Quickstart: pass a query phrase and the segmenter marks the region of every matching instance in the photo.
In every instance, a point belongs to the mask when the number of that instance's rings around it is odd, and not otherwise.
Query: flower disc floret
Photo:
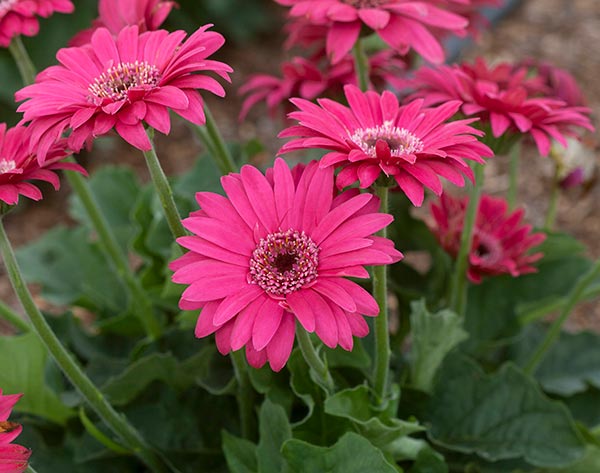
[[[392,121],[387,121],[382,125],[373,127],[361,128],[354,131],[350,138],[363,152],[373,158],[377,158],[377,148],[378,144],[389,147],[390,156],[396,158],[403,158],[421,152],[424,146],[421,140],[405,128],[394,126]]]
[[[100,99],[109,99],[112,101],[124,100],[128,98],[130,90],[136,88],[147,90],[154,88],[159,84],[160,74],[157,67],[145,61],[141,62],[136,60],[134,63],[121,63],[116,66],[111,67],[105,72],[95,79],[88,89],[93,96]]]

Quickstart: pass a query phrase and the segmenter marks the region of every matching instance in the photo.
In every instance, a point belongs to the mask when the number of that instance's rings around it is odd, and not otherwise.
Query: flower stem
[[[475,181],[470,193],[469,200],[464,220],[461,238],[461,246],[457,258],[454,273],[451,284],[451,295],[450,306],[459,316],[463,316],[465,311],[467,295],[467,275],[469,260],[469,256],[472,244],[475,223],[481,195],[481,189],[483,185],[483,165],[479,164],[474,164]]]
[[[330,373],[326,365],[321,359],[315,349],[308,333],[301,326],[296,332],[296,334],[299,346],[305,360],[314,373],[319,377],[320,383],[331,394],[334,390],[334,383]]]
[[[369,65],[367,56],[364,49],[363,41],[359,38],[354,45],[352,49],[356,74],[357,78],[357,82],[360,89],[364,92],[369,89]]]
[[[126,285],[132,301],[136,308],[136,313],[140,318],[146,332],[152,340],[161,337],[162,329],[160,323],[156,317],[151,304],[139,281],[134,274],[109,225],[86,180],[78,172],[66,172],[66,176],[73,190],[80,200],[90,220],[102,247],[122,280]]]
[[[559,316],[552,324],[545,337],[529,360],[524,369],[525,373],[532,375],[543,360],[548,351],[559,336],[563,325],[568,318],[571,312],[577,303],[582,297],[587,288],[597,277],[600,273],[600,259],[593,264],[593,265],[584,275],[580,277],[576,284],[570,292],[566,302],[561,311]]]
[[[1,318],[9,322],[13,327],[17,329],[21,332],[26,333],[30,331],[30,327],[28,323],[15,312],[7,305],[4,302],[0,301],[0,318]]]
[[[237,167],[213,117],[207,105],[205,103],[204,110],[206,121],[205,127],[198,127],[198,136],[201,138],[218,167],[223,175],[236,171]]]
[[[15,36],[12,40],[8,48],[14,59],[19,70],[22,80],[25,85],[29,85],[35,83],[36,69],[28,54],[20,36]]]
[[[169,227],[174,238],[178,238],[186,235],[186,232],[181,222],[181,217],[176,207],[171,187],[161,166],[155,150],[153,141],[154,131],[152,128],[148,128],[147,133],[153,148],[149,151],[143,153],[155,188],[157,192]]]
[[[84,398],[106,424],[153,472],[162,473],[168,471],[156,452],[152,450],[139,433],[126,419],[123,415],[116,412],[98,389],[85,374],[54,333],[37,307],[23,279],[11,245],[4,228],[3,221],[0,217],[0,249],[13,287],[24,309],[30,320],[32,328],[40,338],[59,367]]]
[[[37,473],[36,470],[34,470],[29,464],[26,471],[28,473]]]
[[[551,193],[550,197],[547,211],[544,226],[544,230],[548,232],[553,230],[554,225],[556,220],[558,205],[560,195],[559,174],[559,170],[557,165],[556,169],[552,184]]]
[[[374,320],[375,327],[374,331],[375,337],[375,368],[373,381],[374,385],[374,391],[378,402],[382,402],[385,398],[388,383],[388,379],[390,356],[388,309],[387,299],[388,295],[387,286],[387,266],[383,265],[373,267],[373,283],[374,297],[380,309],[379,315]],[[389,191],[387,186],[375,185],[376,193],[380,200],[380,212],[384,213],[388,213],[388,203]],[[387,238],[387,227],[376,233],[379,237]]]
[[[510,152],[509,184],[507,198],[510,210],[514,210],[516,203],[518,191],[518,183],[519,165],[522,149],[520,141],[513,145]]]
[[[235,376],[238,384],[237,402],[240,413],[240,417],[242,437],[252,441],[255,429],[255,423],[253,414],[254,398],[254,393],[249,380],[247,364],[241,351],[231,352],[230,356],[233,364]]]

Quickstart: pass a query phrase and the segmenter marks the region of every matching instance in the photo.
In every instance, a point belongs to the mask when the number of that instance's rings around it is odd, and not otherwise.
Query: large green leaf
[[[15,411],[28,413],[40,416],[60,424],[64,424],[68,418],[74,415],[73,411],[65,406],[59,399],[58,395],[49,388],[45,381],[45,373],[46,367],[49,362],[47,351],[36,334],[31,333],[13,337],[0,336],[0,386],[5,394],[23,393],[24,395],[15,407]]]
[[[468,337],[462,326],[462,319],[452,311],[444,310],[433,314],[428,311],[423,300],[412,303],[411,321],[412,333],[412,364],[411,369],[412,383],[415,388],[430,392],[435,374],[446,355],[456,346]]]
[[[600,472],[600,448],[593,446],[588,446],[586,453],[582,460],[569,467],[556,471],[556,473],[593,473]]]
[[[230,473],[258,473],[258,465],[256,453],[256,445],[249,441],[234,436],[225,431],[222,432],[223,444],[223,449]]]
[[[335,445],[328,448],[316,446],[296,439],[287,441],[283,447],[283,453],[292,472],[297,473],[315,473],[319,472],[336,473],[397,473],[398,469],[386,460],[382,452],[375,447],[366,439],[355,433],[346,433]]]
[[[533,379],[529,378],[510,363],[505,365],[496,373],[488,375],[474,362],[462,356],[454,355],[447,358],[437,376],[429,410],[430,436],[435,442],[450,449],[465,453],[475,453],[489,461],[523,458],[532,465],[542,467],[565,467],[574,463],[584,455],[583,442],[565,405],[545,397]]]
[[[282,407],[275,404],[267,398],[261,407],[259,414],[259,424],[260,440],[256,451],[258,460],[258,470],[262,473],[283,473],[286,469],[285,461],[281,454],[282,444],[293,437],[287,415]]]

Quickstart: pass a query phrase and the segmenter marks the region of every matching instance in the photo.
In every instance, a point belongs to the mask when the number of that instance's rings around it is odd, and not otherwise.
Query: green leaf
[[[447,358],[436,378],[434,393],[430,401],[429,418],[431,425],[429,433],[431,440],[449,449],[465,453],[475,453],[488,461],[523,458],[532,465],[542,467],[565,467],[580,459],[584,453],[583,442],[565,405],[545,397],[533,379],[529,378],[510,363],[505,365],[496,373],[488,375],[474,362],[462,356],[454,355]]]
[[[261,407],[259,414],[259,424],[260,440],[256,451],[258,459],[258,470],[262,473],[281,473],[285,471],[285,461],[281,455],[281,449],[284,442],[292,438],[292,434],[287,415],[282,407],[266,399]]]
[[[600,447],[588,446],[585,455],[582,460],[578,462],[573,465],[563,469],[553,470],[557,473],[595,473],[600,471]]]
[[[375,447],[366,439],[357,434],[349,432],[344,435],[336,444],[330,447],[320,447],[295,439],[287,441],[283,447],[283,453],[292,472],[297,473],[315,473],[319,472],[336,473],[397,473],[398,469],[386,460],[382,452]]]
[[[411,370],[413,387],[430,393],[435,374],[446,355],[456,346],[468,337],[462,326],[462,319],[452,311],[443,310],[434,314],[428,312],[425,303],[423,300],[411,303],[412,350],[412,365]]]
[[[399,438],[424,430],[421,426],[415,423],[403,421],[393,417],[397,403],[391,402],[392,406],[388,412],[375,409],[371,404],[369,388],[364,384],[356,387],[343,390],[325,400],[325,412],[331,415],[348,419],[353,423],[359,432],[376,446],[382,449]]]
[[[448,473],[449,470],[444,458],[441,454],[430,448],[423,448],[418,454],[415,462],[408,473]]]
[[[230,473],[254,473],[258,472],[258,464],[256,450],[256,445],[247,440],[233,436],[226,431],[222,431],[223,449]]]
[[[0,383],[4,394],[24,393],[24,395],[15,407],[15,412],[23,412],[40,416],[63,425],[74,413],[71,409],[67,408],[59,399],[58,395],[49,388],[45,381],[45,369],[48,362],[48,355],[45,347],[34,332],[25,335],[10,337],[0,337]]]

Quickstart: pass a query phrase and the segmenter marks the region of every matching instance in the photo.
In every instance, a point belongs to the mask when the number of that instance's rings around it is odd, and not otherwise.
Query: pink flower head
[[[222,35],[206,30],[212,25],[205,25],[183,42],[186,35],[183,31],[169,32],[162,30],[139,33],[137,26],[125,27],[115,39],[107,28],[100,28],[92,35],[91,46],[60,49],[57,55],[60,65],[50,67],[38,75],[36,83],[18,91],[16,97],[18,101],[29,99],[18,107],[24,114],[24,122],[31,122],[32,142],[38,150],[38,159],[43,161],[50,145],[66,131],[70,131],[68,147],[77,153],[87,142],[89,146],[95,137],[108,133],[113,127],[119,135],[136,148],[146,151],[152,149],[143,123],[167,135],[170,130],[169,109],[193,123],[200,125],[205,123],[202,98],[197,89],[207,90],[219,96],[225,96],[224,88],[213,78],[196,72],[212,71],[228,81],[231,69],[227,64],[206,59],[224,44]]]
[[[3,395],[0,388],[0,472],[13,473],[23,473],[27,468],[28,464],[28,460],[31,454],[30,450],[24,447],[12,443],[20,434],[22,430],[22,426],[13,422],[7,421],[14,406],[23,394],[13,395]]]
[[[276,0],[279,4],[291,7],[289,14],[291,18],[303,18],[303,21],[319,26],[327,26],[326,41],[327,54],[333,63],[339,62],[351,49],[358,39],[362,28],[366,26],[374,31],[392,48],[404,55],[412,48],[430,62],[441,63],[444,59],[444,50],[430,29],[437,30],[448,30],[458,34],[464,34],[468,21],[463,17],[434,5],[436,2],[431,0],[419,1],[397,0]]]
[[[349,55],[334,66],[326,62],[324,66],[318,54],[311,58],[295,57],[289,62],[285,62],[282,66],[283,78],[261,74],[252,76],[239,90],[240,94],[246,95],[240,114],[240,120],[244,119],[251,108],[258,103],[264,100],[273,117],[282,103],[286,103],[293,97],[299,97],[310,100],[323,95],[337,95],[342,93],[344,84],[357,84],[357,78],[352,57]],[[392,50],[387,49],[369,56],[369,70],[371,82],[380,86],[390,85],[397,86],[405,83],[398,78],[406,69],[406,63]]]
[[[481,57],[473,65],[465,63],[453,66],[440,66],[436,68],[422,68],[416,72],[413,85],[418,89],[412,97],[422,97],[428,105],[435,104],[457,99],[463,101],[462,112],[467,116],[480,117],[482,125],[490,126],[493,137],[498,138],[507,133],[511,135],[528,134],[534,139],[541,154],[545,156],[550,150],[552,138],[566,147],[566,136],[576,135],[578,127],[593,130],[589,117],[590,110],[584,107],[571,107],[555,97],[541,96],[532,92],[541,90],[543,83],[540,77],[528,78],[528,70],[524,67],[515,68],[512,64],[503,63],[490,68]]]
[[[319,148],[330,150],[320,161],[320,167],[340,166],[344,167],[337,177],[337,184],[340,189],[359,180],[361,188],[368,188],[382,174],[393,177],[400,188],[416,206],[420,206],[424,198],[424,187],[431,189],[438,195],[442,192],[441,176],[459,186],[464,185],[463,173],[473,180],[473,174],[465,159],[483,163],[483,158],[494,155],[489,148],[476,139],[484,133],[468,125],[475,120],[461,120],[445,123],[460,108],[461,102],[454,100],[436,108],[423,108],[423,100],[416,100],[401,107],[395,95],[386,90],[380,95],[371,91],[364,93],[354,86],[345,86],[344,91],[350,107],[346,107],[327,99],[318,100],[318,105],[302,99],[291,100],[301,110],[289,114],[290,118],[298,120],[299,125],[288,128],[280,133],[280,137],[297,137],[281,147],[280,154],[302,149]]]
[[[93,34],[99,27],[106,27],[115,37],[125,26],[137,25],[140,32],[157,30],[167,18],[173,7],[177,6],[176,2],[168,0],[135,0],[131,1],[115,0],[99,0],[98,6],[99,14],[99,18],[94,21],[92,27],[78,33],[69,43],[70,46],[81,46],[90,42]]]
[[[476,39],[479,39],[481,32],[490,26],[489,20],[485,16],[482,11],[485,7],[492,8],[499,8],[502,4],[502,0],[479,0],[453,1],[439,0],[440,5],[449,11],[468,19],[467,33]],[[448,34],[445,30],[444,33]]]
[[[51,146],[46,159],[41,166],[34,155],[29,151],[31,136],[28,128],[20,125],[7,130],[6,124],[2,123],[0,127],[0,201],[10,205],[18,204],[19,194],[35,200],[42,199],[42,193],[38,188],[28,181],[33,180],[41,180],[51,183],[57,191],[61,183],[55,171],[62,169],[73,170],[86,174],[85,170],[75,163],[64,162],[63,158],[69,154],[65,147],[64,140]]]
[[[240,174],[230,174],[220,179],[227,196],[204,192],[197,193],[196,198],[201,210],[193,213],[182,223],[194,236],[181,237],[176,241],[190,252],[171,263],[174,282],[189,285],[182,295],[180,306],[184,311],[202,308],[195,331],[198,338],[215,333],[218,350],[223,354],[246,347],[246,356],[251,366],[260,367],[268,361],[273,370],[280,371],[288,359],[294,342],[297,320],[304,330],[315,333],[329,348],[340,346],[346,350],[353,349],[353,336],[364,337],[369,331],[363,316],[376,316],[379,311],[377,303],[368,292],[345,277],[367,278],[368,274],[363,265],[391,264],[403,258],[390,240],[372,235],[393,221],[392,215],[378,213],[379,200],[371,194],[360,194],[356,189],[334,196],[333,168],[320,169],[316,162],[290,170],[284,160],[278,159],[265,176],[252,166],[243,166]]]
[[[532,233],[532,225],[522,224],[524,210],[520,209],[510,212],[507,203],[504,199],[483,195],[478,209],[469,259],[468,278],[474,283],[480,283],[483,277],[510,273],[513,277],[537,271],[531,264],[542,258],[541,252],[530,254],[530,250],[544,241],[546,237],[544,233]],[[444,193],[438,203],[431,203],[431,211],[437,225],[433,230],[442,246],[451,256],[456,257],[459,252],[465,214],[468,203],[468,197],[460,199]]]
[[[5,48],[9,46],[13,37],[20,35],[29,36],[36,36],[39,30],[39,24],[37,16],[46,18],[50,16],[55,12],[66,13],[70,13],[74,11],[74,6],[70,0],[0,0],[0,46]]]

